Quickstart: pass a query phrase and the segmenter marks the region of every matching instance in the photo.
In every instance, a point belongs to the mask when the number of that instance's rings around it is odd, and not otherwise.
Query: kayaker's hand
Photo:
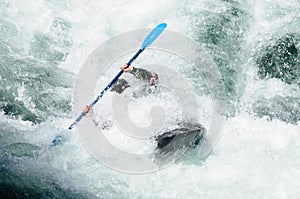
[[[121,69],[125,72],[131,72],[133,70],[133,66],[131,64],[128,68],[127,65],[126,63],[124,64],[119,68]],[[126,67],[127,67],[127,68],[126,69]]]
[[[152,75],[150,79],[150,85],[153,86],[157,84],[159,80],[158,79],[158,74],[156,73],[152,73]]]
[[[88,112],[87,116],[91,116],[93,114],[93,110],[90,106],[86,105],[82,110],[82,114],[84,112]]]

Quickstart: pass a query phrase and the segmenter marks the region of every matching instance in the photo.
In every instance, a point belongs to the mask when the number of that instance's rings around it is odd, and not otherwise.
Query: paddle
[[[127,67],[129,67],[142,52],[153,43],[164,30],[166,28],[167,24],[165,23],[161,23],[149,33],[143,42],[141,47],[137,52],[129,61],[127,64]],[[100,100],[105,93],[118,79],[123,73],[123,70],[121,70],[113,79],[100,93],[95,99],[89,106],[92,107]],[[68,128],[70,130],[84,117],[86,116],[89,111],[89,110],[85,112],[82,112],[77,118]],[[60,136],[60,138],[56,137],[52,142],[52,145],[57,145],[60,141],[58,140],[62,138]]]

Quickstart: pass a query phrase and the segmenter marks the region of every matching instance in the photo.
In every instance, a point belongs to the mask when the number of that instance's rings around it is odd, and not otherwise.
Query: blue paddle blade
[[[54,140],[52,142],[52,146],[56,146],[63,143],[63,137],[59,135],[57,136],[56,136]]]
[[[143,49],[145,49],[152,44],[157,37],[162,33],[167,26],[167,24],[166,23],[162,23],[160,24],[156,27],[156,28],[151,31],[145,39],[142,45],[142,47],[141,49],[145,50]]]

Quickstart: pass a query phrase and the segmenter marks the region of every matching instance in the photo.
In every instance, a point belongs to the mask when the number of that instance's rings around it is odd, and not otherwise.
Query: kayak
[[[160,152],[168,153],[169,152],[173,152],[179,149],[186,148],[194,148],[201,143],[201,140],[205,137],[207,130],[202,125],[198,124],[185,123],[187,124],[180,125],[180,127],[174,129],[169,131],[166,131],[155,136],[154,137],[155,140],[157,144],[156,149]]]

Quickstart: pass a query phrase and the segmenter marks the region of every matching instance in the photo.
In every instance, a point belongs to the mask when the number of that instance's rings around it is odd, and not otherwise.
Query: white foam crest
[[[298,180],[300,176],[300,172],[296,172],[299,168],[299,154],[297,150],[300,140],[300,126],[290,125],[280,121],[276,121],[270,122],[264,118],[258,119],[252,118],[246,113],[242,113],[227,121],[223,129],[222,137],[211,156],[199,163],[196,160],[198,155],[191,153],[192,157],[186,161],[180,161],[157,173],[147,175],[128,177],[131,189],[138,187],[138,192],[143,193],[147,196],[154,197],[158,195],[161,197],[166,196],[172,196],[176,198],[189,198],[193,197],[218,198],[226,196],[233,198],[253,198],[256,194],[259,196],[280,196],[277,198],[284,198],[287,196],[294,198],[298,194],[297,188],[300,184]],[[184,186],[184,190],[179,188]],[[278,186],[278,190],[273,188]]]
[[[24,31],[28,32],[39,31],[45,33],[49,31],[53,20],[53,11],[46,6],[44,1],[42,0],[31,1],[29,0],[25,0],[23,1],[10,1],[7,7],[8,13],[10,17],[14,19],[14,24],[18,27],[20,31]]]
[[[72,23],[72,29],[71,33],[73,41],[73,47],[65,63],[60,66],[75,73],[77,73],[88,56],[95,48],[110,38],[120,33],[142,28],[150,28],[154,27],[159,23],[166,22],[171,24],[170,29],[186,30],[188,25],[188,20],[184,17],[180,18],[177,14],[177,0],[167,1],[131,1],[127,0],[122,2],[113,1],[106,3],[98,1],[72,1],[70,12],[63,13],[63,17]]]

